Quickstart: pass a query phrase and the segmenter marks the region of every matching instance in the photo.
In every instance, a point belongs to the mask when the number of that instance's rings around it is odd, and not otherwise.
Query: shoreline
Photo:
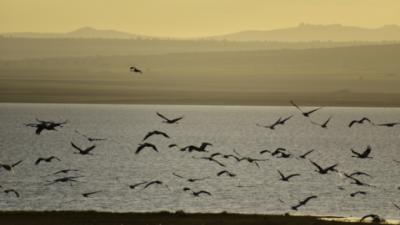
[[[55,224],[60,225],[88,225],[86,224],[99,225],[123,224],[148,225],[178,225],[182,224],[189,225],[226,225],[252,224],[256,225],[261,224],[278,225],[295,225],[299,224],[306,225],[334,225],[357,224],[366,224],[358,222],[360,218],[355,218],[335,217],[287,215],[269,215],[251,214],[217,213],[186,213],[182,211],[178,211],[174,213],[168,212],[128,213],[99,212],[95,211],[4,211],[0,211],[0,220],[2,225],[51,225]],[[388,220],[389,224],[398,224],[400,221],[392,221]]]

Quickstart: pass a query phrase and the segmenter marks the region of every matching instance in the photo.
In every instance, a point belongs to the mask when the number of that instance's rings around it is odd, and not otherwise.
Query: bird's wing
[[[71,141],[71,146],[81,152],[83,150],[77,146],[72,142]]]
[[[289,175],[285,178],[289,179],[296,176],[300,176],[300,174],[292,174],[290,175]]]
[[[225,173],[228,173],[228,171],[224,170],[219,172],[218,171],[217,176],[220,176]]]
[[[307,112],[305,112],[309,115],[323,108],[321,107],[314,109]]]
[[[358,123],[358,121],[354,120],[350,122],[348,126],[348,127],[352,127],[355,123]]]
[[[260,155],[261,154],[267,153],[265,152],[271,153],[271,151],[267,149],[265,150],[260,151]]]
[[[316,122],[312,121],[310,121],[311,123],[315,125],[322,126],[322,125]]]
[[[143,141],[144,141],[148,138],[153,135],[153,132],[148,132],[142,140]]]
[[[314,149],[313,149],[309,151],[300,156],[301,157],[305,157],[314,151]]]
[[[309,201],[314,198],[316,198],[318,197],[314,195],[314,196],[307,197],[304,201],[305,203]]]
[[[166,138],[170,138],[170,137],[167,133],[163,132],[160,132],[158,133]]]
[[[326,126],[328,124],[332,117],[330,117],[324,122],[326,123],[322,124]]]
[[[86,152],[89,152],[93,150],[96,146],[97,145],[93,145],[85,149]]]
[[[284,123],[293,117],[293,115],[292,115],[288,117],[287,117],[280,121],[280,123]]]
[[[43,159],[44,158],[40,158],[35,161],[35,165],[38,165]]]
[[[169,119],[160,113],[158,111],[156,114],[163,119],[167,121],[169,121]]]
[[[277,170],[282,179],[285,179],[285,177],[280,170]]]
[[[371,150],[371,146],[368,145],[367,149],[364,151],[363,155],[364,155],[368,156],[371,152],[372,148]]]
[[[400,206],[394,203],[393,204],[396,208],[400,210]]]
[[[320,170],[323,170],[321,166],[320,166],[316,163],[310,160],[311,163]]]
[[[135,154],[137,154],[146,146],[142,144],[143,145],[139,145],[135,152]]]
[[[327,168],[325,169],[327,170],[334,170],[334,168],[339,164],[335,164],[331,166]]]
[[[351,148],[351,152],[356,155],[359,156],[361,156],[361,154],[357,152],[352,149]]]
[[[21,163],[23,160],[21,160],[11,165],[11,167],[14,167]]]
[[[179,117],[171,120],[169,121],[173,123],[178,121],[184,118],[183,116],[181,117]]]
[[[295,104],[294,101],[291,100],[290,103],[295,107],[301,112],[303,112],[298,105]]]
[[[225,165],[218,161],[214,159],[212,159],[212,161],[223,167],[225,167]]]
[[[41,131],[42,132],[44,128],[43,126],[38,126],[35,128],[37,128],[35,132],[37,135],[40,135]]]
[[[177,177],[184,179],[186,179],[184,177],[177,174],[173,172],[172,174]]]

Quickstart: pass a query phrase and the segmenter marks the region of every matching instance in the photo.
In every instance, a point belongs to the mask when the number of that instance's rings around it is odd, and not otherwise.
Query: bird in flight
[[[42,157],[38,158],[35,162],[35,165],[39,165],[42,161],[49,163],[54,160],[61,161],[58,157],[54,156],[51,156],[46,158]]]
[[[187,187],[183,188],[183,190],[186,191],[184,192],[191,191],[191,194],[195,197],[200,197],[201,194],[211,196],[211,193],[207,191],[203,190],[198,191],[194,191]]]
[[[142,150],[146,148],[150,148],[157,152],[158,152],[158,150],[156,146],[154,144],[146,142],[146,143],[139,144],[138,148],[136,149],[135,154],[139,154]]]
[[[352,180],[353,182],[351,183],[359,186],[372,186],[368,184],[360,181],[361,180],[357,179],[350,175],[346,173],[344,173],[344,176]]]
[[[15,163],[10,165],[8,164],[1,164],[0,162],[0,167],[6,170],[7,171],[12,171],[13,168],[21,163],[23,160],[19,160],[19,161]]]
[[[68,122],[67,120],[63,122],[62,122],[44,121],[36,119],[38,123],[34,123],[26,124],[25,125],[29,127],[35,127],[36,129],[35,133],[38,135],[40,135],[43,130],[52,130],[57,131],[56,127],[61,127]]]
[[[369,118],[365,117],[364,117],[359,120],[353,120],[349,123],[348,127],[350,128],[355,124],[363,124],[365,122],[369,122],[367,123],[373,124],[373,123]]]
[[[310,117],[311,114],[321,109],[323,108],[321,107],[319,107],[315,109],[308,111],[303,111],[298,105],[294,103],[295,102],[291,100],[290,103],[300,111],[304,117]]]
[[[49,182],[45,185],[52,185],[58,183],[66,183],[71,182],[70,184],[72,187],[72,182],[78,182],[77,178],[81,178],[83,176],[71,176],[67,177],[64,177],[56,179],[52,181],[47,181]]]
[[[372,219],[372,223],[381,223],[385,222],[385,220],[377,215],[375,214],[370,214],[363,216],[360,220],[360,222],[363,222],[365,219],[370,218]]]
[[[280,179],[280,180],[285,181],[287,181],[288,182],[290,178],[297,176],[300,176],[300,174],[291,174],[286,176],[279,170],[277,170],[281,178]]]
[[[221,176],[225,174],[230,177],[234,177],[237,175],[233,173],[226,170],[224,170],[219,172],[218,171],[217,176]]]
[[[208,147],[206,146],[214,146],[211,143],[207,142],[202,142],[202,144],[198,147],[199,146],[190,145],[180,149],[180,151],[186,151],[186,150],[190,152],[194,151],[201,152],[207,152],[206,148]]]
[[[90,137],[82,133],[77,130],[75,130],[75,132],[87,139],[89,142],[102,141],[108,140],[105,138],[96,138]]]
[[[177,174],[173,172],[172,174],[177,177],[183,179],[185,179],[187,181],[193,183],[191,182],[201,181],[207,179],[209,179],[209,177],[197,178],[187,178]]]
[[[313,121],[311,121],[312,124],[320,126],[322,128],[327,129],[328,127],[327,126],[330,121],[332,117],[329,117],[325,122],[321,124]]]
[[[297,205],[290,207],[294,210],[298,210],[298,208],[307,204],[307,202],[311,200],[311,199],[315,199],[318,197],[315,195],[311,196],[310,196],[301,201],[299,201],[299,203]]]
[[[210,156],[206,157],[208,156],[198,158],[194,157],[191,158],[198,159],[202,159],[210,161],[215,163],[219,165],[220,166],[225,167],[225,165],[219,161],[215,159],[214,160],[215,154],[214,156]]]
[[[15,195],[18,199],[20,196],[20,195],[16,190],[12,189],[8,189],[4,190],[4,193],[8,194],[11,193],[15,194]]]
[[[64,170],[60,170],[52,174],[52,175],[65,174],[69,173],[70,172],[77,172],[80,170],[74,169],[62,169]]]
[[[354,155],[352,157],[363,159],[368,158],[373,158],[369,156],[372,150],[371,146],[369,145],[368,145],[365,151],[361,153],[357,152],[352,149],[351,150],[351,151]]]
[[[178,122],[179,121],[184,118],[182,117],[184,116],[178,117],[179,118],[170,119],[158,112],[156,114],[163,119],[163,123],[172,124],[177,124]]]
[[[75,149],[79,151],[74,153],[76,154],[87,155],[94,155],[90,152],[96,147],[96,145],[92,145],[92,146],[85,148],[87,149],[82,149],[76,145],[72,142],[71,141],[71,146]]]
[[[147,182],[147,184],[142,188],[145,189],[149,187],[149,186],[156,185],[163,185],[163,182],[158,180],[153,181]]]
[[[334,168],[338,166],[338,164],[335,164],[331,166],[329,166],[325,168],[323,168],[316,163],[310,160],[311,163],[318,169],[315,171],[321,174],[327,174],[329,171],[336,172],[338,171]]]
[[[148,183],[148,181],[145,181],[143,182],[138,183],[131,185],[128,186],[132,189],[136,189],[135,188],[140,186],[141,185]]]
[[[82,196],[86,198],[87,198],[95,194],[102,192],[103,191],[96,191],[92,192],[82,193]]]
[[[166,138],[170,138],[170,136],[169,136],[164,132],[156,130],[153,131],[149,132],[145,135],[145,136],[142,141],[144,141],[150,137],[155,135],[159,135],[164,137]]]
[[[392,127],[399,125],[400,125],[400,123],[398,122],[394,122],[392,123],[387,123],[379,124],[375,124],[375,126],[379,126]]]
[[[299,156],[300,158],[304,159],[310,154],[314,151],[316,150],[312,149],[303,154]]]
[[[134,66],[131,66],[130,68],[130,72],[137,73],[143,74],[141,73],[143,73],[142,70],[141,70]]]
[[[290,116],[288,117],[287,117],[283,119],[280,117],[277,121],[270,125],[261,125],[257,123],[256,125],[261,127],[268,128],[272,130],[274,130],[276,126],[280,125],[284,125],[289,119],[293,117],[294,116]]]
[[[358,195],[365,195],[368,193],[364,191],[357,191],[350,194],[351,197],[354,197]]]

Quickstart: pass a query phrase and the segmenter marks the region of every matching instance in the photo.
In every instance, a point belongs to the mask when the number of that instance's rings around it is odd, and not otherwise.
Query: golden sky
[[[192,37],[214,35],[252,29],[265,30],[295,26],[301,22],[316,24],[340,24],[367,27],[377,27],[386,24],[400,24],[400,0],[0,0],[0,32],[65,32],[74,30],[83,26],[89,26],[101,29],[112,29],[140,34],[160,36],[181,37]]]

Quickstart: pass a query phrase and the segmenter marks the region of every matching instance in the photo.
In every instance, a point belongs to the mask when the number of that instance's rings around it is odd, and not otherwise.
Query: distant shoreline
[[[85,225],[89,224],[94,225],[129,224],[142,225],[140,224],[153,225],[157,225],[161,224],[166,225],[177,225],[181,224],[190,225],[204,224],[211,225],[221,225],[232,224],[236,225],[243,224],[252,224],[256,225],[260,224],[277,225],[296,225],[300,224],[305,225],[330,225],[353,224],[364,224],[354,221],[350,222],[341,217],[326,217],[327,220],[323,219],[325,217],[305,216],[273,215],[257,215],[241,214],[219,213],[186,213],[179,211],[175,213],[166,212],[138,213],[116,213],[106,212],[84,211],[47,211],[43,212],[27,211],[4,211],[0,213],[0,220],[2,225],[51,225],[55,224],[60,225]]]

